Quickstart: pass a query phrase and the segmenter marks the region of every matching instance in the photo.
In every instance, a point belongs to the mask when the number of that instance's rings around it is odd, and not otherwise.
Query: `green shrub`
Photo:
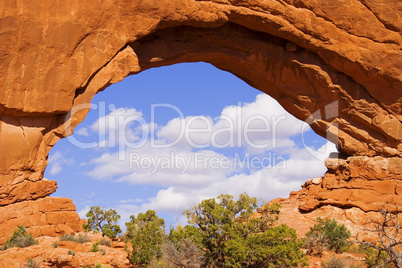
[[[120,226],[116,224],[120,217],[115,210],[111,209],[107,210],[98,206],[92,206],[86,215],[88,220],[88,224],[84,224],[83,226],[86,231],[92,230],[95,232],[101,231],[103,236],[106,236],[110,238],[115,238],[118,234],[122,232]]]
[[[347,240],[350,236],[350,231],[342,224],[338,224],[335,219],[325,219],[317,218],[316,221],[317,222],[306,234],[304,241],[304,246],[308,249],[308,254],[312,254],[316,251],[318,255],[321,255],[324,249],[333,250],[339,254],[342,250],[350,244]]]
[[[388,268],[392,267],[390,264],[390,258],[388,254],[384,251],[380,251],[371,247],[367,247],[365,251],[366,256],[365,259],[368,268],[374,268],[379,267]]]
[[[76,239],[74,235],[65,233],[66,234],[64,234],[60,237],[60,241],[69,241],[76,242]]]
[[[259,207],[256,198],[249,197],[246,193],[240,195],[237,201],[233,200],[233,197],[229,195],[220,195],[216,200],[215,198],[204,200],[199,204],[184,212],[193,228],[187,228],[190,232],[188,237],[194,237],[196,243],[201,243],[200,248],[203,252],[204,261],[203,266],[210,267],[286,267],[304,265],[306,264],[306,259],[301,249],[303,242],[297,238],[295,230],[283,225],[273,227],[280,211],[280,204],[276,203]],[[255,217],[256,212],[259,212],[259,217]],[[194,228],[198,234],[194,235]]]
[[[178,266],[172,265],[172,263],[164,261],[165,260],[157,260],[153,259],[151,263],[149,264],[149,268],[176,268],[180,266]],[[187,267],[197,268],[200,266],[188,266]],[[186,266],[182,266],[180,267],[184,267]]]
[[[27,264],[26,262],[25,268],[39,268],[39,267],[35,261],[31,258],[30,257],[27,261]]]
[[[54,248],[57,248],[58,246],[58,242],[56,241],[55,240],[52,244],[53,249]]]
[[[90,239],[88,237],[80,235],[77,237],[71,234],[63,234],[60,238],[61,241],[69,241],[82,244],[85,243],[90,242]]]
[[[158,267],[162,268],[177,267],[191,267],[196,268],[201,266],[203,262],[203,253],[201,249],[192,241],[188,238],[187,238],[175,243],[170,240],[164,241],[162,248],[162,258],[158,261],[154,259],[151,263],[149,267]]]
[[[127,231],[124,237],[126,241],[131,241],[132,247],[132,251],[128,250],[127,251],[131,263],[141,267],[148,266],[154,258],[159,259],[162,254],[162,246],[164,235],[164,220],[158,217],[154,210],[149,210],[145,213],[139,213],[137,218],[133,215],[130,216],[130,222],[126,222]]]
[[[90,242],[90,239],[86,236],[79,235],[76,239],[76,242],[82,244],[89,242]]]
[[[99,251],[99,247],[97,246],[99,246],[99,242],[94,242],[96,243],[93,243],[91,250],[88,252],[98,252]]]
[[[75,252],[72,250],[68,250],[67,254],[70,255],[75,256]]]
[[[13,234],[11,238],[5,242],[7,243],[1,247],[1,250],[5,250],[12,247],[22,247],[20,248],[28,247],[32,245],[38,244],[38,241],[34,239],[31,233],[27,235],[26,229],[24,226],[20,225],[19,227],[15,229]]]
[[[111,247],[111,241],[109,239],[101,238],[103,239],[99,240],[100,245],[104,245],[110,247]]]
[[[375,267],[389,268],[393,267],[391,264],[389,255],[384,251],[380,251],[370,246],[370,245],[359,244],[357,245],[353,245],[349,248],[348,252],[366,255],[365,260],[368,268],[377,268]]]
[[[110,266],[105,266],[105,267],[100,263],[96,263],[98,264],[95,264],[94,268],[110,268]]]
[[[346,261],[344,259],[340,258],[338,258],[334,255],[332,255],[329,259],[322,262],[322,267],[325,268],[341,268],[346,267]]]
[[[20,248],[29,247],[29,246],[38,244],[38,241],[34,239],[32,235],[27,235],[29,236],[20,236],[15,239],[15,246]]]

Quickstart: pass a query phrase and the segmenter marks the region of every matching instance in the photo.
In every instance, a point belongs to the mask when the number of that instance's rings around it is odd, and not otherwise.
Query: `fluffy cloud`
[[[68,137],[71,143],[78,147],[87,148],[120,148],[119,144],[132,144],[139,140],[142,136],[143,132],[148,133],[148,129],[141,129],[149,126],[145,121],[142,113],[133,108],[119,108],[117,109],[113,109],[109,114],[99,118],[99,119],[87,128],[81,128],[76,131],[75,134],[87,137],[91,134],[95,134],[99,137],[96,141],[84,142],[77,140],[74,136]],[[101,108],[99,113],[103,113]]]
[[[291,137],[309,129],[307,124],[300,121],[288,113],[273,99],[265,94],[256,95],[256,101],[249,103],[229,106],[224,108],[219,116],[215,118],[202,115],[184,117],[178,107],[167,105],[162,108],[176,110],[180,116],[172,119],[165,125],[158,126],[155,122],[147,122],[142,113],[133,108],[119,108],[100,118],[88,128],[80,128],[77,133],[82,136],[88,136],[90,131],[98,135],[98,147],[123,151],[127,148],[138,148],[149,142],[155,147],[193,150],[198,149],[244,148],[251,153],[261,153],[267,150],[278,149],[295,146]],[[156,107],[150,112],[153,114],[162,107]],[[97,146],[85,146],[92,149]]]
[[[73,133],[80,135],[81,136],[87,136],[85,137],[89,136],[89,130],[86,128],[81,128],[77,130]]]
[[[142,211],[149,209],[154,209],[158,211],[176,214],[181,212],[192,204],[196,203],[206,198],[215,197],[223,193],[227,193],[236,197],[241,193],[246,192],[251,196],[262,198],[268,201],[278,197],[287,197],[290,192],[296,190],[300,189],[301,185],[308,179],[321,176],[325,173],[326,168],[323,162],[328,157],[330,153],[336,151],[335,146],[329,142],[317,151],[321,153],[311,153],[306,150],[295,150],[289,159],[274,166],[254,171],[249,174],[242,173],[231,176],[226,179],[210,183],[206,183],[203,187],[187,187],[179,185],[175,185],[159,191],[156,196],[152,198],[146,203],[142,204]]]
[[[71,159],[65,158],[61,152],[59,151],[57,151],[49,157],[48,167],[50,168],[50,175],[55,175],[59,173],[63,170],[63,166],[66,165],[70,165],[74,162]]]
[[[120,108],[101,118],[89,127],[91,132],[105,135],[101,145],[111,149],[88,163],[94,167],[88,174],[95,179],[106,179],[133,184],[153,185],[162,188],[155,196],[141,202],[121,202],[115,206],[123,218],[148,209],[154,209],[160,212],[176,214],[205,198],[215,197],[223,192],[236,196],[243,192],[268,200],[278,197],[286,197],[289,192],[297,189],[308,179],[323,175],[326,169],[323,162],[335,148],[332,144],[328,143],[318,150],[311,148],[298,148],[292,139],[296,135],[311,130],[307,125],[286,112],[276,101],[264,94],[259,94],[254,102],[242,105],[225,107],[218,118],[198,115],[171,119],[166,125],[158,125],[154,122],[145,122],[142,113],[132,108]],[[132,146],[130,142],[139,144],[142,146]],[[145,137],[145,142],[139,143],[139,141]],[[154,136],[154,140],[148,138]]]
[[[100,157],[91,161],[96,167],[88,174],[93,178],[106,179],[118,176],[120,181],[127,181],[134,184],[146,183],[163,186],[190,183],[197,186],[199,182],[221,181],[229,174],[240,170],[234,166],[236,156],[246,153],[265,155],[268,150],[279,150],[288,151],[294,148],[294,143],[290,138],[306,129],[306,125],[289,114],[272,98],[264,94],[259,94],[254,102],[242,105],[225,107],[218,118],[212,118],[204,116],[194,116],[171,119],[165,126],[159,126],[152,122],[147,124],[142,117],[142,113],[134,109],[120,108],[115,110],[91,125],[90,129],[99,133],[108,133],[109,135],[101,144],[116,145],[116,137],[119,137],[118,151],[105,153]],[[139,136],[154,137],[138,146],[126,142],[130,140],[138,144]],[[220,150],[234,147],[238,147],[236,154],[226,155]],[[134,127],[134,122],[145,122]]]
[[[100,157],[92,160],[91,164],[95,164],[95,168],[88,173],[92,177],[98,179],[109,179],[117,176],[117,181],[123,181],[132,184],[148,184],[160,186],[177,185],[186,185],[194,187],[200,185],[211,182],[224,180],[228,175],[236,170],[233,163],[234,159],[223,155],[211,150],[206,150],[194,152],[190,150],[176,150],[169,148],[159,149],[155,149],[149,143],[138,149],[127,149],[122,159],[120,152],[110,153],[105,153]]]
[[[300,121],[288,113],[279,105],[277,101],[265,94],[259,94],[254,102],[236,106],[232,105],[224,108],[219,117],[213,118],[206,116],[190,116],[183,118],[175,118],[169,121],[166,126],[161,127],[157,133],[157,138],[175,146],[182,148],[186,146],[192,148],[208,148],[245,147],[250,152],[265,150],[269,149],[294,146],[294,144],[290,137],[309,129],[307,124]]]

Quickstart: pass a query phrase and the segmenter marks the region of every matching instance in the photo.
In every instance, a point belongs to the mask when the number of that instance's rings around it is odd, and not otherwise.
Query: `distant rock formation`
[[[307,195],[300,207],[302,211],[311,213],[322,205],[355,207],[366,211],[372,208],[370,201],[360,194],[365,191],[372,191],[377,196],[389,195],[387,186],[400,184],[397,177],[376,177],[366,185],[367,176],[360,177],[359,165],[374,162],[394,167],[402,155],[402,2],[391,0],[341,0],[323,1],[301,0],[268,1],[234,0],[185,0],[79,1],[50,1],[3,1],[0,5],[0,217],[7,229],[0,228],[0,243],[10,236],[16,224],[23,224],[33,230],[48,225],[55,231],[62,222],[75,231],[79,230],[78,215],[72,217],[73,205],[70,200],[46,197],[57,189],[55,183],[43,179],[49,151],[59,139],[68,136],[87,114],[92,97],[98,92],[130,75],[150,68],[182,62],[205,61],[234,74],[248,83],[275,98],[285,109],[298,118],[309,123],[316,133],[336,143],[339,151],[352,158],[330,165],[322,183],[311,185],[302,190]],[[46,201],[61,206],[52,210],[42,209],[43,218],[34,217],[36,210],[28,210],[25,219],[18,222],[3,214],[14,206],[40,207]],[[60,221],[46,221],[47,215],[56,211]],[[350,170],[354,175],[349,177],[342,170]],[[385,171],[377,176],[394,172]]]

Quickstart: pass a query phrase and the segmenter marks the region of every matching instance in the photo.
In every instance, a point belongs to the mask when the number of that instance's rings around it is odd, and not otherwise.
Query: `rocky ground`
[[[82,244],[70,241],[60,241],[60,237],[54,237],[44,236],[38,238],[39,244],[24,248],[10,248],[4,251],[0,251],[0,267],[9,268],[19,268],[32,267],[27,266],[29,258],[37,265],[36,267],[44,268],[56,268],[64,267],[81,268],[85,266],[93,268],[96,264],[101,264],[103,268],[108,266],[112,268],[121,268],[136,267],[131,265],[127,257],[127,254],[124,249],[125,245],[123,241],[112,241],[111,246],[99,245],[99,252],[90,252],[94,243],[100,241],[103,237],[99,234],[90,233],[79,233],[82,235],[88,237],[90,241]],[[346,264],[358,267],[365,267],[364,254],[348,253],[337,254],[325,251],[321,257],[315,256],[309,256],[309,268],[317,268],[322,267],[322,262],[327,260],[335,255],[338,259],[343,259]],[[57,242],[57,248],[53,245]]]
[[[30,258],[41,268],[60,267],[77,267],[81,268],[85,265],[93,268],[97,264],[101,264],[105,267],[107,266],[119,268],[131,267],[127,255],[128,254],[124,251],[125,243],[120,241],[112,241],[111,246],[99,245],[99,252],[90,252],[94,243],[102,239],[102,235],[90,233],[84,234],[80,234],[89,237],[90,241],[82,244],[70,241],[60,241],[60,237],[54,237],[44,236],[37,239],[40,244],[24,248],[19,248],[15,247],[0,252],[0,267],[15,268],[24,268]],[[57,240],[57,247],[53,246]]]

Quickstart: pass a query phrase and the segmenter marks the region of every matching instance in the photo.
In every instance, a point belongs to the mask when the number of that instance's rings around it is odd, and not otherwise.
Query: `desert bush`
[[[365,251],[366,256],[365,259],[368,268],[375,268],[379,267],[386,268],[390,268],[392,267],[390,258],[388,254],[384,251],[380,251],[371,247],[367,247]]]
[[[342,224],[338,224],[335,219],[325,219],[317,218],[316,221],[317,222],[306,234],[304,241],[304,247],[306,247],[308,251],[308,254],[312,254],[316,253],[321,256],[323,249],[334,250],[338,253],[342,251],[342,249],[349,245],[348,239],[350,236],[350,231]]]
[[[394,267],[390,263],[390,259],[388,255],[385,251],[380,251],[369,246],[366,246],[362,244],[355,244],[350,247],[349,246],[348,252],[367,255],[365,257],[367,268],[376,268],[380,267],[385,268],[389,268]]]
[[[31,233],[28,234],[25,227],[21,225],[19,227],[15,229],[13,234],[11,238],[8,240],[6,242],[2,247],[1,250],[5,250],[12,247],[22,247],[20,248],[28,247],[32,245],[38,244],[38,241],[34,239]]]
[[[60,237],[60,241],[69,241],[82,244],[85,243],[90,242],[90,239],[88,237],[80,235],[77,237],[71,234],[64,234]]]
[[[370,219],[365,229],[364,230],[374,233],[378,236],[378,240],[369,242],[359,240],[357,234],[355,238],[356,242],[369,249],[367,253],[366,262],[369,267],[389,267],[393,265],[398,268],[402,268],[402,252],[401,248],[402,242],[400,215],[400,211],[396,202],[386,203],[379,208],[379,211],[381,218]]]
[[[68,250],[67,254],[70,255],[75,256],[75,252],[72,250]]]
[[[306,259],[301,249],[303,243],[297,236],[295,231],[285,225],[274,227],[273,226],[278,217],[280,209],[280,205],[276,203],[259,207],[256,198],[249,197],[246,193],[240,195],[237,201],[233,200],[233,197],[229,195],[220,195],[216,200],[215,198],[204,200],[199,204],[184,212],[188,219],[188,223],[194,227],[198,235],[190,234],[195,240],[200,242],[203,253],[204,261],[203,266],[210,267],[286,267],[302,265],[306,264]],[[257,211],[260,217],[254,217]],[[190,227],[188,230],[193,231]]]
[[[152,265],[155,267],[176,267],[199,268],[203,263],[203,252],[198,248],[194,242],[187,238],[182,241],[176,244],[169,240],[167,240],[163,243],[162,250],[162,256],[161,261],[156,265]]]
[[[158,217],[154,210],[149,210],[145,213],[139,213],[137,217],[133,215],[130,216],[130,221],[126,223],[127,231],[124,237],[126,241],[131,241],[132,246],[132,250],[126,250],[129,256],[130,262],[140,267],[147,267],[154,258],[159,259],[162,254],[162,246],[164,235],[164,220]]]
[[[110,247],[111,247],[111,241],[109,239],[101,238],[103,239],[99,240],[100,245],[104,245]]]
[[[341,268],[346,267],[346,262],[343,258],[339,258],[334,255],[332,255],[329,259],[322,262],[322,267],[325,268]]]
[[[58,242],[56,241],[55,240],[52,244],[53,249],[54,248],[57,248],[58,246]]]
[[[92,247],[90,251],[88,252],[98,252],[99,251],[99,247],[97,246],[99,246],[99,242],[96,242],[92,244]]]
[[[60,240],[61,241],[69,241],[76,242],[76,239],[74,235],[65,233],[66,234],[61,235]]]
[[[177,268],[177,266],[175,266],[170,263],[166,263],[165,261],[161,260],[159,260],[153,259],[149,265],[148,267],[151,268]]]
[[[15,246],[18,247],[25,248],[23,247],[28,247],[32,245],[38,244],[38,241],[34,239],[32,235],[28,235],[26,236],[22,236],[16,237],[15,242]]]
[[[30,257],[27,261],[26,265],[25,263],[25,268],[39,268],[39,267],[35,261],[31,258]]]
[[[94,266],[94,268],[110,268],[110,266],[104,266],[100,263],[96,263]]]
[[[76,237],[76,242],[82,244],[89,242],[90,242],[90,239],[86,236],[78,235],[80,236]]]
[[[98,206],[92,206],[86,215],[88,220],[88,224],[84,224],[83,226],[86,231],[92,230],[95,232],[101,231],[103,236],[106,236],[110,238],[115,238],[118,234],[122,232],[120,226],[115,223],[120,219],[120,215],[117,214],[116,210],[111,209],[107,210]]]

